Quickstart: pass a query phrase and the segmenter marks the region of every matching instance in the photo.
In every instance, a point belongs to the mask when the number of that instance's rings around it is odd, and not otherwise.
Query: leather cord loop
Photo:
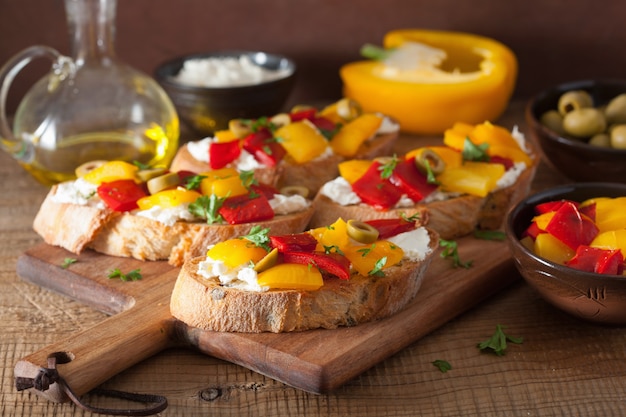
[[[50,356],[48,359],[48,368],[41,367],[35,378],[16,377],[16,389],[20,391],[32,388],[38,391],[45,391],[49,389],[52,384],[57,383],[74,404],[82,409],[93,413],[110,415],[127,416],[147,416],[156,414],[164,410],[168,405],[166,397],[160,395],[132,393],[122,391],[102,389],[94,389],[87,395],[96,395],[121,399],[146,404],[153,404],[152,406],[144,408],[130,409],[119,409],[95,407],[85,403],[81,398],[77,396],[68,384],[61,376],[56,368],[56,357]]]

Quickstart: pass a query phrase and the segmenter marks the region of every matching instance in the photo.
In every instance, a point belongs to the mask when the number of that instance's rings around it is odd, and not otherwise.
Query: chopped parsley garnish
[[[269,244],[270,240],[268,234],[270,230],[269,228],[263,228],[258,225],[256,225],[251,228],[250,232],[246,235],[240,238],[245,239],[253,243],[257,246],[261,247],[265,249],[269,252],[272,249]]]
[[[65,257],[61,265],[62,269],[66,269],[71,265],[79,261],[75,258],[73,258]]]
[[[362,257],[366,257],[375,247],[375,243],[370,246],[370,247],[359,249],[356,251],[362,254]]]
[[[135,160],[131,163],[136,166],[141,170],[145,170],[150,168],[150,166],[139,161]]]
[[[400,215],[401,218],[408,222],[413,223],[414,223],[421,218],[421,213],[418,212],[410,216],[407,216],[407,214],[403,212],[401,212]]]
[[[387,257],[385,256],[376,261],[374,267],[368,274],[373,276],[377,276],[379,277],[384,276],[383,268],[385,265],[387,261]]]
[[[503,331],[505,327],[499,324],[496,327],[495,333],[488,339],[482,342],[478,343],[477,347],[482,351],[490,352],[500,356],[504,355],[507,348],[507,341],[516,344],[520,344],[524,341],[522,337],[514,337],[506,335]]]
[[[467,136],[464,141],[464,145],[462,153],[463,160],[468,161],[479,161],[488,162],[490,158],[487,152],[489,145],[488,143],[484,143],[477,145],[472,142]]]
[[[190,176],[185,179],[184,185],[187,190],[195,190],[199,188],[203,179],[207,178],[206,176],[202,175],[192,175],[194,176]]]
[[[204,195],[200,197],[194,202],[189,204],[188,210],[195,216],[201,218],[206,219],[208,224],[220,223],[223,221],[223,217],[218,212],[226,198],[220,198],[213,194],[209,196]]]
[[[381,171],[381,178],[386,179],[390,178],[398,162],[398,157],[394,154],[390,159],[383,164],[378,167],[379,168],[377,169]]]
[[[342,255],[344,254],[339,247],[340,246],[334,245],[332,245],[328,246],[324,245],[324,252],[327,254],[333,253],[337,253]]]
[[[244,170],[240,172],[239,176],[242,183],[246,188],[250,188],[250,186],[258,184],[258,182],[255,178],[254,175],[254,171],[250,170]]]
[[[439,242],[440,247],[443,249],[440,255],[443,258],[449,258],[452,260],[453,268],[462,267],[467,269],[471,267],[473,261],[469,261],[465,262],[461,261],[458,251],[458,245],[456,241],[440,239]]]
[[[486,240],[493,240],[502,241],[506,239],[506,235],[505,233],[501,231],[487,230],[474,230],[473,234],[475,238]]]
[[[139,269],[135,269],[127,273],[122,273],[118,267],[108,272],[108,278],[111,279],[119,278],[122,281],[134,281],[141,280],[142,276]]]
[[[452,369],[450,363],[444,360],[438,360],[440,359],[433,361],[432,364],[439,369],[442,373],[446,373],[448,371]]]

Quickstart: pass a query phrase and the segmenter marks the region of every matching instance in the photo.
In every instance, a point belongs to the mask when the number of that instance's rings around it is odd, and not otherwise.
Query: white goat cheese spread
[[[62,203],[88,206],[101,209],[105,208],[104,202],[97,196],[97,185],[91,183],[79,177],[77,180],[60,183],[56,186],[56,191],[52,197],[52,201],[56,203]]]
[[[177,75],[171,78],[180,83],[191,86],[202,87],[230,87],[252,85],[284,78],[292,73],[292,69],[279,69],[275,70],[266,68],[257,64],[247,55],[242,55],[238,57],[222,57],[200,58],[188,60],[184,62],[183,66]]]
[[[269,287],[260,286],[258,283],[257,274],[252,265],[244,265],[233,268],[226,266],[224,262],[208,257],[198,264],[198,274],[205,278],[209,279],[218,277],[221,285],[226,287],[249,291],[261,292],[268,291]],[[386,239],[396,245],[404,251],[404,258],[417,262],[421,261],[431,252],[430,243],[430,237],[427,230],[422,226],[411,231],[399,234],[388,239]]]

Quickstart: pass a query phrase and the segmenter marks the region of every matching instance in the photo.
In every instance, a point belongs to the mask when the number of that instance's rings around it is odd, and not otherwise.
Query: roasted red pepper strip
[[[400,218],[395,219],[379,219],[364,221],[368,224],[372,226],[378,230],[379,234],[378,239],[387,239],[391,237],[395,236],[401,233],[407,232],[415,229],[415,224]]]
[[[350,261],[343,255],[336,253],[327,253],[316,251],[314,252],[287,252],[283,253],[283,262],[288,263],[292,263],[308,265],[310,264],[315,266],[322,271],[347,281],[350,277]]]
[[[437,185],[428,183],[427,177],[418,170],[413,160],[412,159],[399,161],[390,178],[391,182],[398,187],[410,198],[415,202],[421,201],[437,189]]]
[[[540,233],[544,232],[546,231],[541,230],[538,225],[537,222],[532,222],[528,228],[523,232],[522,237],[526,237],[527,236],[531,238],[534,241]]]
[[[581,245],[589,245],[598,233],[599,229],[590,218],[580,213],[575,203],[567,201],[566,200],[556,212],[546,227],[546,231],[570,247],[575,250]]]
[[[269,200],[274,199],[274,195],[279,194],[279,191],[274,187],[268,184],[259,183],[257,184],[253,184],[249,187],[251,191],[252,191],[257,194],[263,195]]]
[[[237,159],[241,153],[241,148],[240,141],[235,140],[228,142],[213,142],[209,147],[209,164],[212,169],[218,169],[223,168]]]
[[[580,245],[577,249],[573,258],[565,263],[568,266],[583,271],[602,274],[618,275],[622,274],[624,267],[624,258],[619,249],[604,249]]]
[[[313,120],[317,113],[317,110],[314,108],[309,108],[311,109],[307,109],[295,112],[290,113],[289,115],[292,122],[300,121],[305,119],[309,120]]]
[[[330,134],[334,133],[337,128],[337,126],[334,122],[327,118],[323,117],[315,117],[310,121],[321,131],[326,132]]]
[[[317,241],[314,236],[309,233],[304,232],[302,233],[290,234],[286,235],[270,236],[270,246],[273,248],[277,248],[279,252],[313,252],[317,245]]]
[[[353,191],[359,196],[362,201],[378,210],[387,210],[395,206],[402,196],[402,191],[387,179],[381,177],[381,169],[379,169],[382,165],[379,161],[374,161],[362,177],[352,184]]]
[[[511,159],[499,156],[490,156],[489,161],[491,163],[497,163],[502,164],[505,168],[505,170],[508,170],[513,167],[514,163],[515,162]]]
[[[267,199],[262,195],[251,198],[248,194],[244,194],[228,198],[224,201],[218,212],[228,224],[238,224],[262,221],[274,218],[274,213]]]
[[[252,133],[243,139],[243,148],[248,152],[254,156],[256,160],[265,165],[270,166],[274,166],[280,162],[286,154],[286,150],[276,140],[268,129],[260,129],[259,131]]]
[[[115,211],[124,212],[133,210],[138,208],[137,201],[141,198],[147,195],[143,188],[130,179],[125,179],[106,183],[103,183],[97,187],[97,192],[99,196],[109,208]]]

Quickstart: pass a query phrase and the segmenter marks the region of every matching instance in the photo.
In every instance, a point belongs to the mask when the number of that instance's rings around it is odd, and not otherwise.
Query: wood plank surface
[[[290,386],[243,367],[186,347],[171,347],[123,371],[102,384],[101,388],[159,394],[168,397],[169,405],[161,416],[256,416],[391,416],[626,416],[626,333],[624,327],[605,327],[582,322],[552,308],[522,281],[518,280],[506,289],[487,299],[329,393],[313,394]],[[30,226],[47,189],[35,183],[7,154],[0,153],[0,309],[0,359],[0,415],[11,417],[44,416],[65,417],[92,416],[70,403],[54,403],[33,394],[15,391],[13,369],[19,360],[43,348],[106,321],[108,315],[76,301],[20,279],[15,271],[18,257],[41,241]],[[503,357],[481,353],[475,345],[493,334],[496,324],[505,325],[508,333],[525,338],[521,345],[511,345]],[[542,164],[537,173],[534,188],[538,190],[563,182],[562,178]],[[524,132],[523,103],[514,103],[500,123],[509,127],[517,123]],[[447,360],[453,367],[443,374],[430,363],[438,359]],[[117,402],[88,395],[88,400],[97,405],[115,407]],[[416,142],[409,138],[400,145],[407,149]]]

